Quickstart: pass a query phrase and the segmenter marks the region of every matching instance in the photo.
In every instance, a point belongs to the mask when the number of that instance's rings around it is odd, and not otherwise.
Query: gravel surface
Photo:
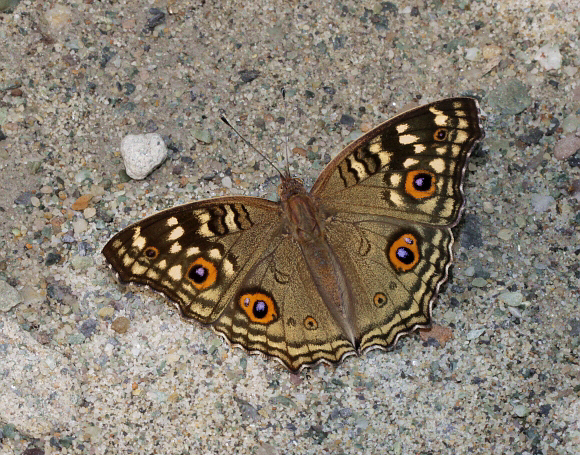
[[[0,454],[383,454],[448,454],[563,455],[580,453],[580,141],[580,19],[577,1],[531,1],[326,2],[167,1],[103,2],[95,0],[44,2],[2,1],[0,7],[0,102]],[[464,219],[454,231],[457,238],[452,276],[438,298],[433,317],[447,341],[441,343],[415,335],[405,338],[392,353],[373,352],[336,366],[320,366],[292,375],[275,361],[234,349],[205,326],[183,322],[164,298],[147,289],[117,284],[100,251],[108,239],[121,228],[163,208],[213,196],[248,195],[276,198],[277,173],[219,120],[221,109],[240,131],[282,168],[288,135],[291,172],[311,185],[324,166],[352,139],[405,108],[460,94],[479,98],[487,136],[470,160],[465,185],[467,205]],[[127,134],[159,133],[169,150],[166,161],[144,180],[131,180],[124,171],[119,145]],[[279,94],[286,87],[286,104]]]

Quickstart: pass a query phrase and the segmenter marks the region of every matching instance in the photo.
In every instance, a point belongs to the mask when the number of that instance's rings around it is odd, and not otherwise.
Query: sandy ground
[[[577,2],[511,1],[354,2],[235,1],[25,2],[0,17],[0,454],[222,454],[567,454],[580,453],[579,345],[580,219],[580,150],[579,19]],[[410,106],[458,95],[469,95],[479,99],[487,137],[473,155],[466,174],[466,213],[456,232],[455,261],[449,283],[443,288],[434,310],[434,323],[451,330],[454,338],[442,344],[407,336],[393,352],[373,352],[335,366],[318,366],[293,375],[273,360],[234,349],[205,326],[183,322],[162,297],[146,289],[117,285],[100,251],[112,234],[156,210],[198,199],[227,194],[275,197],[278,180],[275,172],[218,120],[221,108],[255,145],[284,166],[284,135],[288,132],[291,171],[311,185],[326,163],[359,133]],[[124,173],[118,147],[125,134],[160,133],[171,150],[167,161],[144,181],[129,180]],[[84,194],[92,196],[85,209],[73,210],[73,203]],[[280,97],[280,87],[287,87],[287,108]]]

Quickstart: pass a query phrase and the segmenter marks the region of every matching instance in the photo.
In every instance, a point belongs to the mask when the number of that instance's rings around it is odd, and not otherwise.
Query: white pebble
[[[150,134],[132,135],[125,136],[121,142],[121,154],[123,158],[127,174],[134,179],[143,179],[165,160],[167,153],[167,149],[161,136],[156,133],[148,133]]]
[[[225,176],[222,180],[222,186],[225,188],[232,188],[232,181],[230,177],[229,176]]]
[[[560,69],[562,61],[562,57],[559,50],[558,46],[548,44],[541,47],[536,54],[535,58],[545,70]]]

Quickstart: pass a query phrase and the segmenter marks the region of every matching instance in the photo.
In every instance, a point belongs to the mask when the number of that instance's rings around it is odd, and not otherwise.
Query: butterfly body
[[[471,98],[451,98],[411,110],[383,123],[345,148],[326,168],[308,192],[300,179],[283,176],[279,189],[280,202],[250,197],[222,197],[183,205],[155,214],[117,233],[102,251],[121,279],[148,285],[173,299],[184,318],[194,319],[211,326],[236,346],[276,357],[293,371],[322,361],[332,363],[374,348],[391,349],[400,336],[430,324],[432,303],[451,263],[453,238],[450,227],[457,223],[463,206],[462,180],[469,152],[482,136],[477,103]]]

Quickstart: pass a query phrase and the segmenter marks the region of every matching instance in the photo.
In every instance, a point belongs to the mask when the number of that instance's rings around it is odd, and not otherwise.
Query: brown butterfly
[[[483,136],[477,102],[467,96],[441,100],[406,112],[388,120],[347,146],[325,169],[308,192],[300,179],[284,176],[279,187],[279,203],[255,197],[231,196],[199,201],[168,209],[131,225],[114,236],[102,251],[122,281],[145,283],[173,300],[184,318],[208,324],[235,345],[276,357],[293,371],[322,361],[331,363],[375,348],[392,349],[400,336],[430,325],[432,303],[451,265],[453,236],[450,229],[458,222],[464,203],[462,185],[467,159],[476,142]]]

